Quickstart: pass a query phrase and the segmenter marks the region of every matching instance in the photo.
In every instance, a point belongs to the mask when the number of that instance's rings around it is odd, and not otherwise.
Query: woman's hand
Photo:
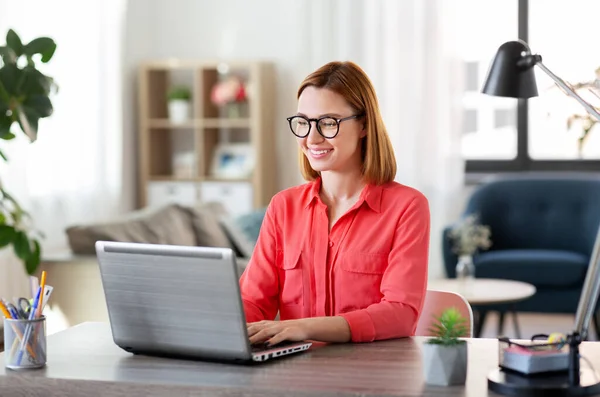
[[[251,344],[266,342],[270,345],[274,345],[283,341],[301,341],[310,339],[308,328],[307,319],[299,319],[297,320],[273,321],[268,321],[264,320],[259,322],[251,323],[247,324],[248,334]]]
[[[268,342],[271,346],[284,341],[296,341],[313,340],[323,342],[347,342],[351,340],[351,332],[348,324],[344,318],[339,316],[333,317],[318,317],[292,320],[276,321],[261,321],[247,324],[248,334],[251,344],[257,343]]]

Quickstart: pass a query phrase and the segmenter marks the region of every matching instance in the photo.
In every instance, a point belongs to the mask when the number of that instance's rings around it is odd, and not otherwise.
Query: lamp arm
[[[559,77],[552,72],[539,60],[535,64],[541,69],[560,87],[576,100],[591,114],[600,122],[600,113],[591,105],[580,96],[567,84]]]
[[[587,334],[589,327],[592,315],[594,316],[600,290],[600,227],[596,235],[595,242],[589,263],[583,287],[576,314],[575,325],[575,330],[580,334],[583,339],[587,338]]]

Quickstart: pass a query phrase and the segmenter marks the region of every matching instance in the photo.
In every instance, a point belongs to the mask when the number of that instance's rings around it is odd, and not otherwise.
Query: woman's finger
[[[288,338],[289,331],[288,327],[280,330],[276,333],[267,341],[270,345],[275,345],[284,341]]]
[[[254,334],[260,330],[266,327],[271,325],[273,322],[263,320],[263,321],[251,323],[247,323],[247,328],[248,336],[250,336]]]
[[[263,342],[268,339],[270,338],[278,332],[279,327],[275,326],[271,327],[270,327],[262,329],[254,334],[249,338],[251,344]]]

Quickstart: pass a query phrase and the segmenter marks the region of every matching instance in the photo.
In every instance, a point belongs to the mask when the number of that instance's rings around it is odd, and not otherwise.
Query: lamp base
[[[586,368],[581,368],[580,373],[580,386],[570,386],[568,373],[548,374],[542,374],[534,376],[526,376],[509,370],[505,370],[498,368],[488,374],[488,389],[496,393],[510,396],[529,397],[588,396],[600,394],[600,376],[593,370]]]

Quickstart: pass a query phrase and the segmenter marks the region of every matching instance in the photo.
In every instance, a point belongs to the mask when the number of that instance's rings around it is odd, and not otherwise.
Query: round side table
[[[536,293],[536,288],[531,284],[519,281],[496,279],[475,278],[470,280],[446,279],[430,280],[428,283],[428,289],[453,292],[461,295],[472,305],[482,306],[500,304],[513,304],[528,299]],[[474,337],[480,337],[485,317],[474,312]],[[513,310],[509,310],[512,315],[517,339],[521,337],[516,312]],[[505,316],[501,313],[499,321],[499,333],[501,333]]]

